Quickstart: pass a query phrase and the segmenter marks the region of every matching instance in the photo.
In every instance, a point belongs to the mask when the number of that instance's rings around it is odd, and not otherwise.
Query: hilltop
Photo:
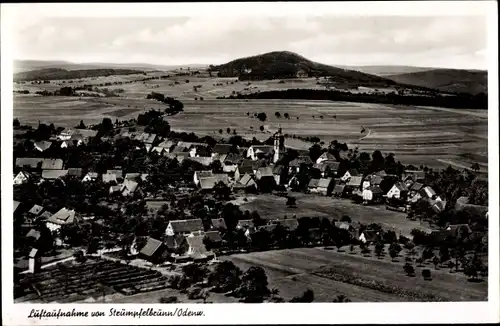
[[[259,55],[237,59],[224,64],[212,67],[212,70],[217,71],[220,77],[237,77],[242,80],[284,79],[285,78],[310,77],[321,77],[328,76],[334,82],[356,85],[388,86],[397,84],[394,81],[384,78],[352,70],[340,68],[314,62],[293,52],[285,51],[271,52]]]
[[[69,70],[58,68],[48,68],[44,69],[30,71],[17,73],[14,74],[14,81],[18,82],[21,81],[46,80],[52,80],[73,79],[97,77],[103,76],[118,75],[143,74],[144,72],[139,70],[123,69],[93,69],[73,70]]]
[[[406,84],[416,86],[432,88],[443,92],[464,93],[474,94],[483,93],[487,93],[487,71],[471,70],[449,69],[432,69],[432,70],[384,76],[398,83]]]

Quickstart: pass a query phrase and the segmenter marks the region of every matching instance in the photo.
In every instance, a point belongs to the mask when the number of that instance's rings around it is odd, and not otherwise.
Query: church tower
[[[285,138],[283,134],[282,135],[282,131],[281,126],[276,133],[274,135],[274,152],[273,163],[276,163],[279,159],[281,154],[285,153],[285,146],[284,141],[285,143]]]

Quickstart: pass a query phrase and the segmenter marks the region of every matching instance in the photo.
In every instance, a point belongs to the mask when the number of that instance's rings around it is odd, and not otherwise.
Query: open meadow
[[[354,302],[382,302],[427,301],[441,300],[446,301],[481,301],[487,299],[487,281],[475,283],[467,280],[462,273],[449,273],[448,268],[440,268],[436,269],[432,266],[423,267],[431,270],[433,280],[424,280],[421,275],[422,267],[416,267],[416,277],[407,277],[403,271],[404,259],[400,257],[397,262],[392,262],[390,258],[365,257],[360,254],[358,247],[353,254],[347,247],[339,253],[336,249],[328,250],[321,248],[299,248],[295,249],[278,250],[245,254],[240,254],[218,258],[232,261],[240,268],[245,269],[251,266],[260,266],[266,270],[270,288],[277,288],[280,294],[285,300],[289,300],[295,296],[300,296],[307,288],[314,290],[315,302],[331,302],[337,295],[344,295]],[[393,291],[387,290],[386,286],[394,287]]]
[[[403,164],[426,165],[436,168],[443,168],[449,165],[459,168],[469,167],[473,163],[479,163],[481,172],[486,173],[488,165],[487,144],[487,113],[483,111],[341,102],[293,100],[232,100],[215,98],[233,94],[293,88],[324,89],[315,78],[286,80],[282,83],[278,80],[244,82],[231,78],[207,77],[205,73],[195,76],[178,76],[162,79],[155,79],[105,87],[111,89],[120,88],[125,91],[118,97],[47,97],[14,94],[14,116],[23,122],[36,125],[39,121],[72,128],[81,120],[88,124],[98,123],[104,117],[123,119],[135,118],[141,110],[164,109],[163,104],[144,98],[153,91],[176,98],[184,103],[184,112],[167,118],[173,130],[220,137],[219,130],[223,129],[223,136],[228,136],[225,131],[230,128],[245,138],[265,140],[281,126],[284,132],[290,136],[286,142],[286,146],[298,149],[308,149],[312,144],[290,137],[294,135],[305,137],[317,136],[327,144],[335,139],[370,153],[377,149],[385,153],[394,153]],[[21,84],[15,85],[15,89],[53,90],[64,85],[95,84],[106,82],[127,81],[168,74],[168,72],[153,72],[146,75],[113,76],[77,81],[70,84],[59,81],[39,85]],[[262,122],[252,116],[261,112],[266,112],[267,120]],[[280,118],[275,116],[276,111],[280,113]],[[287,112],[289,119],[282,117]],[[259,131],[262,125],[265,131]]]

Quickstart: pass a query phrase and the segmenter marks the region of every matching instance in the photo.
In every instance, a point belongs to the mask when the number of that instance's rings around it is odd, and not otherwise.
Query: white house
[[[393,187],[389,190],[387,194],[387,198],[395,198],[399,199],[407,197],[408,193],[408,189],[404,183],[402,182],[397,182],[397,183],[393,185]]]
[[[196,231],[200,231],[204,230],[203,224],[201,219],[189,219],[187,220],[176,220],[170,221],[166,229],[165,233],[167,236],[171,236],[179,234],[183,234],[186,235]]]
[[[247,157],[248,157],[255,161],[256,160],[261,156],[272,155],[274,152],[274,148],[273,146],[263,145],[253,145],[248,148],[247,153]]]
[[[381,201],[383,194],[383,193],[382,189],[376,186],[372,186],[368,188],[363,190],[362,193],[363,200],[369,202],[376,202]]]
[[[345,182],[350,179],[350,178],[355,176],[359,176],[359,172],[356,170],[353,169],[346,171],[344,175],[341,178],[341,180]]]
[[[31,177],[32,176],[28,173],[29,172],[21,171],[14,177],[13,184],[16,185],[24,184],[24,183],[28,182]]]
[[[88,172],[84,177],[82,180],[82,182],[94,181],[97,180],[98,177],[98,173],[94,172]]]

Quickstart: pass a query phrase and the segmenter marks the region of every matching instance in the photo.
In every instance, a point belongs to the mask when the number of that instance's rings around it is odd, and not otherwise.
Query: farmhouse
[[[211,219],[211,228],[215,230],[224,231],[228,230],[224,219],[222,218],[218,218],[216,219]]]
[[[217,144],[213,147],[212,152],[212,157],[214,157],[218,155],[227,154],[231,153],[233,145],[229,144]]]
[[[44,159],[42,162],[42,170],[62,170],[63,168],[63,160],[61,159]]]
[[[179,235],[167,236],[165,238],[165,242],[167,249],[177,254],[184,254],[188,251],[188,246],[186,241],[186,237],[184,235],[178,234]]]
[[[201,219],[190,219],[186,220],[178,220],[170,221],[167,227],[165,232],[167,236],[171,236],[179,234],[187,235],[193,232],[200,231],[204,229],[203,224]]]
[[[255,161],[261,158],[270,158],[274,153],[274,148],[273,146],[263,145],[253,145],[248,148],[247,153],[247,157],[248,157]]]
[[[187,159],[200,163],[200,164],[205,166],[209,166],[213,163],[213,159],[210,157],[203,157],[199,156],[197,157],[187,157]]]
[[[130,180],[124,180],[120,188],[120,190],[123,196],[129,196],[133,194],[136,190],[138,186],[138,183],[134,181]]]
[[[194,173],[193,180],[194,184],[198,186],[201,178],[206,178],[213,177],[213,175],[212,171],[208,170],[206,171],[195,171]]]
[[[77,222],[76,216],[75,215],[75,211],[64,208],[62,208],[48,219],[46,223],[47,226],[52,232],[57,230],[61,228],[62,225],[69,225]]]
[[[344,175],[341,178],[342,181],[347,182],[350,178],[355,177],[361,176],[360,175],[358,171],[354,169],[349,169],[351,170],[346,171]],[[361,183],[361,179],[359,184],[360,185]]]
[[[214,255],[210,252],[208,252],[203,242],[204,236],[205,235],[198,235],[190,234],[190,235],[186,237],[187,245],[188,243],[188,248],[187,255],[191,256],[192,258],[196,260],[200,259],[204,259]]]
[[[46,151],[47,150],[52,146],[52,142],[48,141],[39,141],[34,143],[34,148],[39,151],[42,152]]]
[[[145,246],[140,250],[139,255],[140,258],[144,259],[153,263],[161,263],[163,260],[163,255],[165,248],[164,244],[159,240],[149,237],[148,236]]]
[[[333,178],[321,178],[319,181],[316,191],[318,193],[322,195],[326,195],[328,194],[328,190],[330,187],[333,181]]]
[[[141,173],[126,173],[124,179],[124,180],[128,180],[137,181],[140,179],[141,179]]]
[[[88,172],[84,177],[82,180],[82,182],[95,181],[96,181],[98,177],[98,173],[94,172]]]
[[[29,168],[36,169],[41,168],[41,166],[44,160],[43,158],[16,158],[16,167],[21,168]]]
[[[23,184],[29,181],[32,177],[33,176],[29,173],[25,171],[20,171],[14,178],[13,183],[14,185],[18,185]]]
[[[435,191],[429,186],[424,186],[419,192],[420,198],[429,199],[441,200],[441,198],[440,197],[436,195]]]
[[[337,176],[337,172],[340,165],[340,163],[339,162],[329,161],[324,161],[318,164],[316,164],[312,167],[320,171],[321,175],[323,178],[330,177],[335,177]]]
[[[425,180],[425,172],[423,171],[419,171],[413,170],[415,171],[410,170],[406,170],[402,175],[402,181],[406,183],[406,182],[410,180],[413,182],[421,182]]]
[[[257,180],[260,180],[264,178],[274,178],[273,169],[270,167],[262,167],[258,169],[255,175]]]
[[[397,183],[393,185],[393,187],[389,190],[387,194],[387,198],[395,198],[399,199],[406,198],[408,195],[408,189],[404,183],[402,182],[397,182]]]
[[[146,144],[152,145],[156,140],[158,135],[150,133],[143,132],[145,133],[140,133],[140,134],[136,136],[136,140],[138,140]]]
[[[68,168],[68,175],[71,176],[78,178],[80,178],[82,175],[82,168]]]
[[[334,187],[333,191],[333,195],[336,197],[344,197],[345,195],[345,185],[338,185],[338,184]]]
[[[360,235],[358,239],[359,240],[365,244],[374,243],[378,241],[380,237],[379,232],[378,232],[374,230],[364,230]]]
[[[237,225],[236,226],[237,229],[242,229],[246,231],[246,230],[255,228],[255,226],[252,220],[239,220]]]
[[[220,244],[221,244],[223,240],[221,236],[220,232],[215,230],[216,231],[210,231],[204,232],[204,236],[210,240],[212,242],[219,245]]]
[[[121,179],[123,178],[123,174],[122,170],[118,170],[114,169],[115,170],[107,170],[106,174],[113,174],[115,175],[117,179]]]
[[[314,179],[314,178],[310,180],[308,184],[308,190],[311,192],[316,192],[316,189],[318,186],[320,179]]]
[[[363,201],[366,202],[372,202],[377,203],[382,201],[383,196],[383,192],[381,188],[377,186],[371,186],[368,188],[363,190],[362,193]]]
[[[354,191],[352,190],[357,189],[361,186],[362,178],[361,176],[353,176],[349,178],[346,184],[346,187],[349,189],[347,190]]]
[[[217,178],[213,176],[209,177],[205,177],[200,179],[199,181],[199,185],[202,190],[206,191],[213,190],[216,185],[218,182]]]
[[[241,155],[236,153],[228,153],[222,161],[225,165],[238,165],[242,160],[243,159]]]
[[[287,218],[283,219],[278,219],[270,221],[271,224],[277,224],[281,225],[287,229],[291,231],[295,231],[298,227],[299,224],[297,219],[295,218],[291,218],[285,219]]]
[[[335,156],[327,152],[325,152],[316,160],[316,164],[320,164],[325,161],[335,161]]]
[[[159,147],[163,148],[165,152],[170,153],[172,148],[177,144],[172,140],[165,140],[159,144],[158,143],[158,147]]]
[[[235,183],[233,185],[233,190],[245,190],[250,191],[255,190],[257,189],[257,185],[256,183],[250,174],[245,174],[244,176]]]
[[[235,170],[234,178],[236,181],[240,180],[241,177],[246,174],[253,176],[255,174],[253,169],[252,165],[244,164],[244,166],[243,163]]]
[[[116,174],[112,173],[106,173],[102,175],[102,181],[105,183],[109,183],[113,182],[117,183],[117,178]]]
[[[42,179],[49,180],[53,180],[58,179],[67,175],[68,175],[68,170],[43,170],[42,173]]]
[[[34,217],[36,217],[40,215],[43,211],[44,209],[45,208],[39,205],[35,204],[28,212],[30,214]]]
[[[159,155],[163,155],[164,149],[164,148],[157,146],[155,148],[154,146],[151,150],[151,152],[155,152]]]
[[[299,173],[302,165],[306,165],[311,166],[313,165],[313,163],[309,156],[307,156],[303,155],[305,156],[300,156],[293,160],[289,162],[289,173]]]

